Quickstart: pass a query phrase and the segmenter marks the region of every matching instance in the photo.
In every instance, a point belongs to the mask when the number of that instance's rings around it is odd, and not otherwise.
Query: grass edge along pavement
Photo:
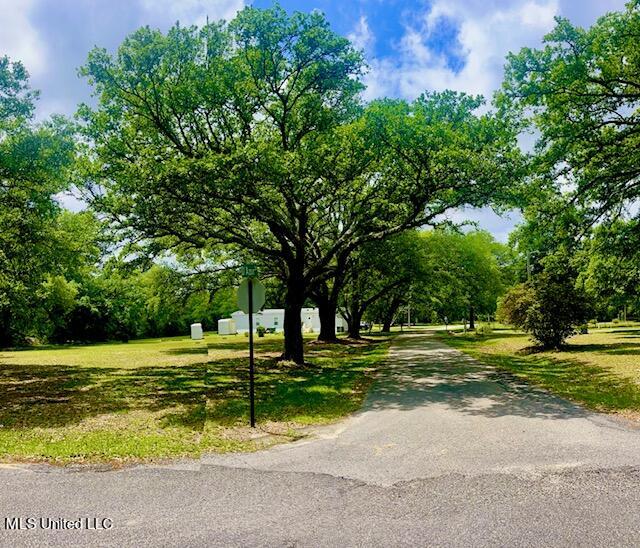
[[[597,412],[614,413],[636,421],[640,420],[640,329],[628,330],[605,330],[577,336],[568,340],[567,345],[560,351],[536,351],[527,335],[507,329],[496,329],[486,334],[437,332],[438,339],[450,346],[467,354],[481,362],[512,374],[524,381]],[[619,342],[623,337],[628,338],[633,342]],[[633,364],[633,372],[628,372],[629,364]],[[618,365],[621,360],[625,360],[624,364]],[[603,342],[593,343],[594,339]]]
[[[0,351],[0,462],[97,463],[120,464],[161,461],[178,458],[195,458],[207,452],[251,451],[303,437],[306,427],[334,422],[356,411],[361,407],[376,370],[385,361],[391,337],[373,337],[358,343],[320,344],[307,337],[308,363],[303,367],[277,360],[282,344],[282,336],[272,335],[256,340],[256,405],[258,429],[248,428],[248,381],[247,338],[238,336],[224,337],[208,334],[200,345],[183,337],[91,346]]]

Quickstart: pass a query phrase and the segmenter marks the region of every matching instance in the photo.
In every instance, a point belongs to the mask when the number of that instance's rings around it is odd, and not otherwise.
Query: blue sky
[[[281,6],[290,11],[307,9],[306,6],[311,6],[322,11],[332,23],[334,30],[346,36],[355,34],[364,21],[372,38],[367,52],[370,57],[377,58],[393,57],[397,54],[407,29],[415,25],[432,7],[431,1],[423,0],[355,0],[343,2],[328,0],[305,2],[298,0],[285,0],[280,2]],[[458,43],[459,23],[455,18],[443,16],[439,19],[437,27],[423,37],[425,43],[434,53],[444,55],[448,66],[453,70],[459,70],[465,62]],[[270,0],[256,0],[252,4],[257,7],[267,7],[273,4]]]
[[[449,88],[490,97],[500,84],[505,55],[522,47],[539,45],[544,34],[553,28],[554,16],[561,15],[580,25],[588,26],[606,12],[624,8],[624,0],[280,0],[280,4],[289,11],[318,9],[324,12],[337,32],[348,37],[365,52],[370,69],[366,77],[366,99],[384,96],[414,98],[423,91]],[[90,99],[90,88],[75,74],[91,47],[98,45],[113,51],[128,33],[145,24],[165,29],[179,19],[182,24],[200,24],[208,19],[230,18],[248,2],[260,8],[270,6],[273,0],[0,0],[0,53],[23,61],[32,75],[32,85],[42,91],[37,116],[42,119],[53,113],[73,114],[77,104]],[[454,220],[472,219],[504,241],[519,216],[500,218],[488,210],[453,212]],[[71,208],[79,206],[70,198],[64,199]]]

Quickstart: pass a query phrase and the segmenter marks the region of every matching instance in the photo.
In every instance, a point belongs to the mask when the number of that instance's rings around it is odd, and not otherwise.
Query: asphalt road
[[[632,425],[592,413],[524,385],[439,344],[427,335],[401,337],[392,349],[388,366],[374,387],[362,412],[342,423],[320,430],[315,438],[249,455],[207,456],[196,462],[185,462],[165,467],[142,467],[107,472],[62,470],[50,467],[0,467],[0,545],[5,546],[74,545],[91,546],[391,546],[402,545],[459,546],[636,546],[640,544],[640,431]],[[109,529],[73,530],[42,530],[37,519],[35,529],[7,530],[6,517],[98,518],[88,524]]]

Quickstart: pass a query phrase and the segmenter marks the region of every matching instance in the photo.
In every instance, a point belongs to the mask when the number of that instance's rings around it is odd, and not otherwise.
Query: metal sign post
[[[255,428],[255,401],[254,378],[254,360],[253,337],[253,278],[248,278],[248,306],[249,310],[248,314],[249,328],[249,368],[250,390],[250,424],[252,428]]]
[[[265,300],[265,287],[257,279],[257,269],[255,264],[247,264],[242,266],[242,272],[245,277],[238,289],[237,297],[239,308],[248,315],[249,357],[249,388],[250,410],[250,423],[251,427],[255,427],[255,379],[253,321],[253,314],[259,311],[264,304]]]

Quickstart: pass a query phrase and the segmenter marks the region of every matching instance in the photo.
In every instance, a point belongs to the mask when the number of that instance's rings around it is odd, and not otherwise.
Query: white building
[[[284,309],[266,309],[254,314],[254,330],[259,326],[265,327],[265,329],[272,330],[276,332],[282,332],[284,321]],[[304,332],[313,333],[319,332],[320,328],[320,320],[318,308],[302,308],[301,317]],[[235,311],[231,316],[237,333],[245,333],[249,331],[248,319],[248,315],[241,311]],[[346,331],[347,325],[346,321],[339,313],[336,317],[336,332],[342,332]]]

